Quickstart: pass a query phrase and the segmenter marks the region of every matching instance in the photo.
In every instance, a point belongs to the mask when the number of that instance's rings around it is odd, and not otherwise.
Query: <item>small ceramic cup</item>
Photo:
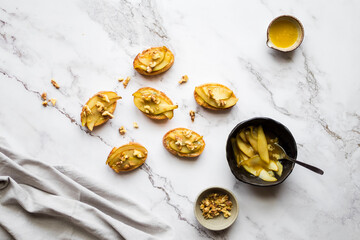
[[[304,30],[303,26],[300,21],[296,18],[292,16],[288,15],[283,15],[274,19],[269,25],[267,29],[267,43],[266,41],[267,46],[273,49],[283,52],[290,52],[294,50],[300,46],[304,38]],[[272,25],[277,22],[281,21],[285,21],[284,20],[291,22],[297,28],[298,34],[297,41],[296,39],[295,43],[288,47],[284,48],[277,46],[272,42],[270,36],[269,31]]]
[[[206,228],[213,231],[218,231],[223,230],[229,227],[234,223],[238,216],[238,212],[239,210],[237,200],[234,194],[228,190],[224,188],[218,187],[212,187],[202,191],[197,198],[195,202],[194,209],[194,213],[196,217],[196,218],[201,225]],[[212,193],[225,194],[229,196],[229,200],[232,201],[232,208],[230,212],[231,216],[227,218],[223,218],[222,214],[212,219],[205,219],[200,208],[200,204],[202,200]]]

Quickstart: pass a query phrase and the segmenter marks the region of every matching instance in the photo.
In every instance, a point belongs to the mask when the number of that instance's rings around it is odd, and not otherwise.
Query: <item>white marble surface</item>
[[[142,204],[174,227],[175,239],[357,239],[360,232],[359,164],[360,152],[360,83],[359,79],[360,33],[360,2],[355,0],[329,1],[288,0],[220,1],[179,1],[73,0],[53,1],[0,0],[0,135],[45,163],[75,166],[103,184],[114,186],[114,192],[126,192],[131,199]],[[320,176],[298,166],[281,186],[274,188],[255,188],[237,181],[231,173],[225,158],[225,142],[230,131],[238,122],[256,116],[268,116],[281,122],[291,130],[298,144],[298,159],[323,168],[326,175]],[[193,214],[193,202],[202,189],[215,185],[231,189],[237,196],[240,208],[239,217],[231,228],[218,232],[207,231],[198,224]],[[280,14],[291,14],[300,19],[305,27],[305,38],[302,46],[293,53],[284,55],[267,48],[265,34],[267,26],[272,19]],[[99,90],[113,90],[123,97],[118,103],[114,119],[91,133],[80,125],[80,110],[86,100]],[[163,91],[179,105],[172,120],[158,123],[147,118],[133,106],[131,94],[139,88],[149,86]],[[169,154],[161,144],[163,134],[174,127],[188,127],[203,135],[207,145],[202,155],[194,161],[180,159]],[[205,82],[218,82],[231,87],[239,98],[237,105],[229,111],[214,113],[197,106],[192,96],[194,87]],[[169,71],[157,77],[146,78],[133,71],[132,62],[137,53],[149,47],[163,45],[168,47],[175,53],[175,63]],[[112,147],[121,145],[130,141],[141,142],[149,151],[149,158],[141,168],[126,174],[116,174],[104,163]],[[42,107],[40,95],[44,91],[58,100],[56,107]],[[128,88],[124,89],[117,78],[132,76]],[[181,86],[177,83],[183,74],[189,75],[189,82]],[[123,125],[129,130],[125,136],[119,135],[118,128]],[[58,91],[49,83],[53,77],[61,86]],[[188,115],[189,110],[197,110],[194,124]],[[138,122],[140,129],[132,128],[132,121]]]

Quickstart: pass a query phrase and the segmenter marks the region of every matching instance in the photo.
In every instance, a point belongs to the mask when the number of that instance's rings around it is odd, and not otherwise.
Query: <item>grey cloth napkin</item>
[[[110,190],[89,179],[70,167],[60,166],[53,167],[16,153],[7,146],[4,139],[0,138],[0,239],[29,239],[33,240],[42,239],[133,239],[172,239],[172,231],[169,226],[154,216],[145,209],[123,196],[112,194]]]

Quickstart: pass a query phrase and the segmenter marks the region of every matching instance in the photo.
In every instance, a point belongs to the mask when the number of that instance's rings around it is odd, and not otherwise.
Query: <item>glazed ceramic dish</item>
[[[304,38],[304,30],[303,26],[300,21],[296,18],[292,16],[288,15],[283,15],[274,19],[269,25],[267,31],[267,43],[266,41],[267,46],[273,49],[283,52],[290,52],[294,50],[300,46]],[[276,44],[273,40],[270,35],[271,28],[273,27],[280,26],[278,25],[282,23],[289,23],[294,29],[297,34],[296,40],[294,40],[294,43],[289,46],[280,46]],[[277,32],[280,34],[284,34],[288,35],[290,33],[285,33],[286,30],[282,29],[281,28],[281,32]]]
[[[218,187],[212,187],[202,191],[197,198],[195,203],[194,210],[194,211],[196,218],[201,225],[206,228],[210,230],[217,231],[223,230],[229,227],[234,223],[238,216],[238,204],[235,196],[233,193],[226,189]],[[229,196],[229,200],[232,201],[231,217],[225,218],[221,215],[211,219],[205,219],[200,208],[200,205],[201,201],[212,193],[217,193],[222,195],[226,194]]]
[[[229,166],[234,176],[239,180],[245,183],[256,186],[264,187],[277,185],[283,182],[291,173],[295,165],[295,163],[285,160],[279,160],[283,166],[283,172],[276,182],[268,182],[261,179],[255,176],[248,172],[242,167],[238,167],[236,161],[232,147],[231,140],[233,138],[243,129],[251,126],[255,126],[262,125],[265,131],[278,138],[279,143],[285,150],[288,155],[296,160],[297,154],[297,146],[294,138],[288,128],[282,124],[272,119],[268,118],[259,118],[253,118],[242,122],[236,125],[229,135],[226,146],[226,155]]]

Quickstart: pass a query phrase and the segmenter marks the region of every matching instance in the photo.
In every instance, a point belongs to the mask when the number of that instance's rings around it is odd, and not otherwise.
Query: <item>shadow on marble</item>
[[[218,115],[222,115],[229,114],[232,109],[232,108],[225,109],[219,110],[213,110],[202,107],[198,107],[200,108],[196,108],[196,113],[197,113],[201,111],[203,111],[209,113]]]
[[[193,162],[195,163],[196,161],[200,156],[194,157],[183,157],[175,156],[176,158],[182,161]]]
[[[278,185],[270,187],[265,187],[249,186],[245,186],[251,190],[248,192],[253,192],[254,194],[255,195],[262,198],[272,198],[277,196],[281,193],[283,188],[281,183]]]
[[[268,49],[268,53],[272,56],[273,60],[276,61],[283,63],[293,62],[292,61],[296,53],[297,55],[296,50],[295,50],[291,52],[282,52],[270,49]]]
[[[197,222],[196,218],[194,218],[196,222],[196,226],[200,229],[212,236],[216,238],[216,239],[224,236],[228,236],[227,235],[229,231],[234,225],[234,224],[227,228],[223,230],[217,231],[210,230],[204,227],[200,224]]]
[[[234,224],[233,225],[223,230],[217,231],[212,231],[208,230],[211,232],[212,232],[213,235],[217,237],[227,236],[227,234]]]
[[[162,82],[164,79],[165,73],[166,73],[170,71],[171,71],[171,67],[170,69],[162,73],[155,75],[143,75],[135,71],[134,76],[133,75],[134,79],[136,77],[144,79],[144,80],[153,81],[155,82],[156,81]]]
[[[151,122],[154,124],[163,125],[167,124],[169,120],[172,120],[170,119],[165,118],[167,119],[153,119],[148,117],[144,115],[144,117],[145,117]]]
[[[263,199],[268,198],[274,198],[278,196],[282,192],[285,187],[282,185],[287,183],[284,182],[281,184],[274,186],[268,187],[264,187],[254,186],[238,181],[234,184],[234,191],[239,193],[242,192],[243,194],[244,190],[247,194],[251,194],[252,193],[256,196]]]

